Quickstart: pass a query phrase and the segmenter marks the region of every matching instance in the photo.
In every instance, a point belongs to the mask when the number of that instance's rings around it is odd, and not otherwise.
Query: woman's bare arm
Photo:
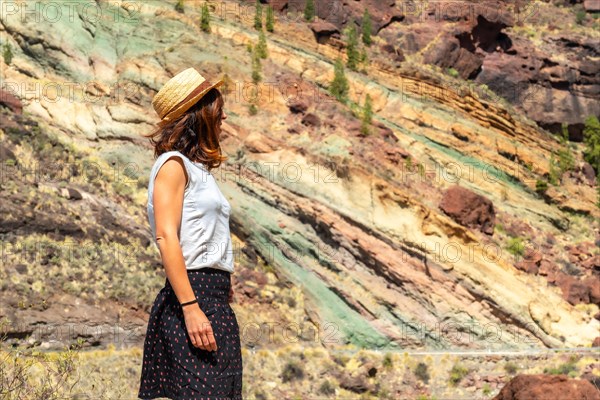
[[[184,190],[188,178],[182,159],[178,157],[172,157],[166,161],[160,169],[155,179],[153,197],[154,212],[156,228],[156,237],[167,277],[180,303],[194,300],[195,296],[189,280],[179,240],[179,232],[183,206]]]

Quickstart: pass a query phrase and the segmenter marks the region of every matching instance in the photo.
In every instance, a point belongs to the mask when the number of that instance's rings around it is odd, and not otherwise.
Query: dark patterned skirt
[[[182,309],[168,279],[154,301],[151,311],[144,345],[142,369],[138,399],[153,399],[163,397],[176,400],[234,400],[242,399],[242,361],[239,328],[235,313],[228,302],[228,297],[231,284],[231,275],[228,271],[212,268],[204,268],[197,270],[187,270],[192,288],[198,299],[200,307],[210,321],[217,345],[217,351],[202,350],[193,345],[187,331]]]

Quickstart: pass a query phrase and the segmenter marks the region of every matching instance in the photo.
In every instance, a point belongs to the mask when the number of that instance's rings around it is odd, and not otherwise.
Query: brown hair
[[[179,151],[192,161],[202,163],[210,170],[219,167],[223,161],[227,160],[228,156],[223,156],[219,142],[220,124],[222,118],[224,101],[220,92],[216,87],[209,91],[196,103],[181,116],[164,126],[160,126],[153,132],[143,136],[149,139],[154,147],[154,154],[155,158],[168,151]]]

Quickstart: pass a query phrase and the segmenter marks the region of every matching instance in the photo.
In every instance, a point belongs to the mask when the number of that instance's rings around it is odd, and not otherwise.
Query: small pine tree
[[[315,10],[314,1],[312,0],[307,0],[305,4],[304,15],[304,19],[309,22],[312,22],[314,18],[315,14]]]
[[[180,13],[184,13],[184,0],[178,0],[175,6],[175,10]]]
[[[256,51],[257,51],[260,58],[265,59],[268,57],[268,50],[267,46],[266,37],[264,33],[265,32],[261,30],[259,36],[259,41],[256,47]]]
[[[8,65],[10,65],[12,61],[14,55],[12,51],[12,47],[10,43],[7,42],[4,46],[3,51],[3,56],[4,62]]]
[[[366,64],[368,61],[368,57],[367,53],[366,48],[362,48],[360,54],[360,62],[364,64]]]
[[[370,15],[367,8],[365,8],[362,21],[362,39],[363,43],[367,46],[369,46],[372,44],[372,40],[371,35],[372,25],[370,17]]]
[[[258,113],[258,109],[257,105],[258,101],[258,95],[256,87],[252,87],[250,90],[251,94],[249,110],[250,115],[255,115]]]
[[[334,78],[329,88],[330,93],[339,101],[346,104],[347,99],[347,95],[349,90],[349,86],[347,78],[345,76],[344,67],[342,59],[338,57],[335,62],[334,67]]]
[[[373,115],[372,109],[371,98],[369,94],[367,94],[366,97],[362,115],[361,124],[361,133],[364,135],[369,135],[370,131],[369,127],[372,121],[372,113]]]
[[[252,79],[255,84],[258,84],[262,79],[261,72],[261,68],[260,55],[256,46],[251,54],[252,60]]]
[[[256,3],[256,10],[254,24],[254,28],[257,30],[262,30],[262,6],[259,0],[257,0]]]
[[[270,4],[267,8],[266,21],[266,30],[271,33],[274,32],[274,16],[273,9],[271,5]]]
[[[597,117],[592,115],[585,120],[585,124],[583,132],[584,138],[585,148],[583,152],[584,158],[595,170],[597,176],[600,176],[600,123]]]
[[[357,34],[355,26],[353,24],[346,30],[347,36],[347,46],[346,50],[347,56],[347,64],[348,68],[354,71],[357,70],[360,59],[358,48],[358,43]]]
[[[208,6],[209,5],[205,2],[202,7],[201,20],[201,27],[202,31],[209,33],[210,33],[211,29],[210,28],[210,12]]]

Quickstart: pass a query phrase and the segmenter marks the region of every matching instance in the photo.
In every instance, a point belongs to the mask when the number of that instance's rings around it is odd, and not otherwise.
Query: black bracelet
[[[183,303],[179,304],[183,307],[184,306],[193,304],[198,302],[198,300],[196,299],[193,300],[185,303]]]

